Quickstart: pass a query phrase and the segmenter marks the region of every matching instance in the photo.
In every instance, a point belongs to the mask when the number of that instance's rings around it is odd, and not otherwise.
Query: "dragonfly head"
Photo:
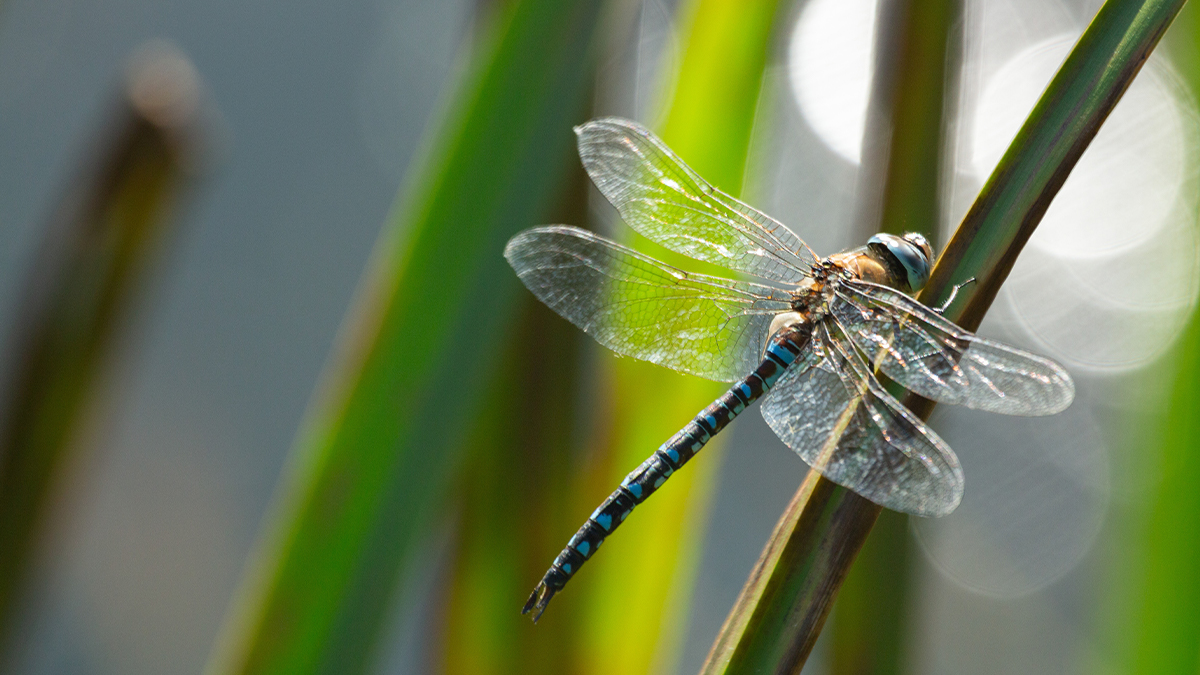
[[[928,281],[932,264],[932,249],[927,239],[919,233],[911,232],[901,236],[883,233],[876,234],[868,240],[868,250],[888,269],[893,271],[893,277],[903,291],[912,293],[921,289]]]

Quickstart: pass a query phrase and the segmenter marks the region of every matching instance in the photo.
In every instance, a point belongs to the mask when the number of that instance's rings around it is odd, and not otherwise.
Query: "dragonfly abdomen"
[[[719,398],[707,407],[623,479],[620,485],[593,513],[569,541],[533,592],[522,610],[523,615],[536,607],[535,621],[539,618],[550,600],[594,553],[608,536],[627,518],[631,511],[665,483],[668,478],[701,450],[707,442],[756,400],[768,391],[797,358],[811,335],[811,327],[807,324],[796,324],[780,331],[768,344],[762,361],[754,371],[734,384]]]

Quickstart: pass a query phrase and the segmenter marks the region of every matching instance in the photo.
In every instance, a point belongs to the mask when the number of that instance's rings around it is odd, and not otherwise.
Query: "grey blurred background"
[[[189,673],[201,670],[314,385],[374,242],[470,28],[470,1],[229,2],[14,0],[0,5],[0,325],[8,325],[48,214],[115,108],[124,70],[133,51],[150,39],[169,39],[192,59],[217,110],[215,146],[177,235],[160,258],[152,295],[143,299],[110,372],[69,486],[27,610],[14,671],[33,673]]]

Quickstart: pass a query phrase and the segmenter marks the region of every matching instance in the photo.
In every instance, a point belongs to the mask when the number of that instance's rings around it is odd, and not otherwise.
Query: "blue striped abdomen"
[[[662,486],[668,478],[701,450],[708,441],[751,404],[769,390],[784,372],[798,357],[809,340],[811,329],[808,324],[798,324],[780,330],[768,343],[763,360],[753,372],[734,384],[719,398],[707,407],[634,470],[627,475],[620,485],[591,515],[555,560],[524,606],[522,614],[536,607],[535,621],[539,618],[550,600],[567,582],[601,545],[607,536],[625,520],[634,508]]]

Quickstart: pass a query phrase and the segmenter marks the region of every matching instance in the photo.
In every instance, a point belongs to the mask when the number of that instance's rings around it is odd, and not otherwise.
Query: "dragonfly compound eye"
[[[921,289],[928,281],[931,267],[929,246],[924,237],[916,233],[911,233],[903,237],[879,232],[868,240],[868,247],[894,271],[901,285],[907,285],[906,291],[913,292]]]
[[[933,258],[933,254],[931,246],[927,238],[922,234],[918,232],[908,232],[901,237],[906,241],[917,246],[928,261],[932,262]]]

